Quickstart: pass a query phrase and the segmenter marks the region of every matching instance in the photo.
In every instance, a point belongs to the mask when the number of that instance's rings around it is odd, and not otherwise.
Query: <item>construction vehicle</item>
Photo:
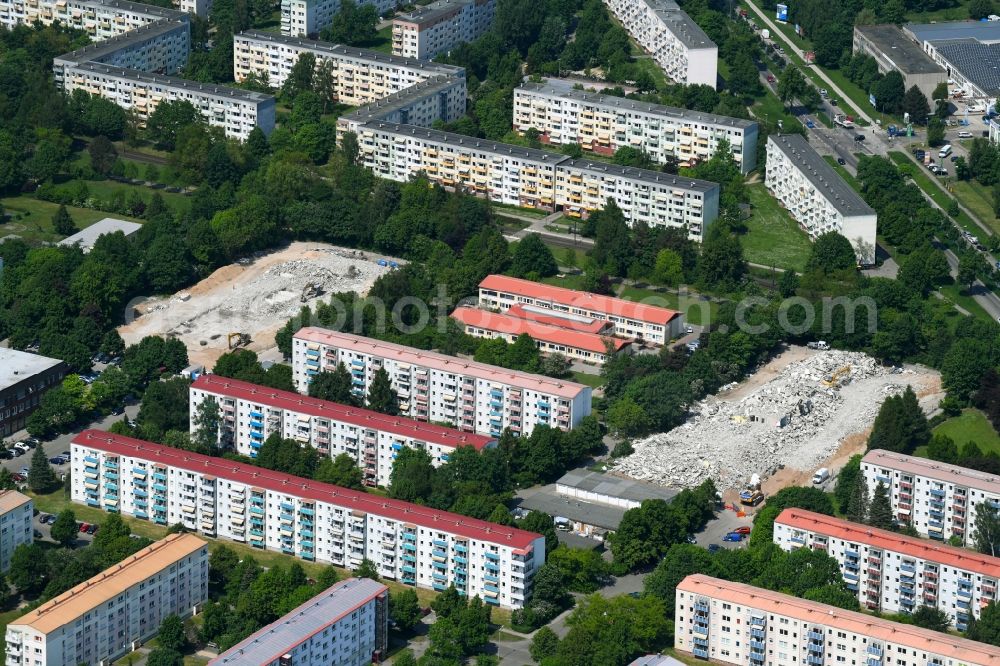
[[[845,114],[836,114],[834,118],[834,124],[849,129],[854,127],[853,119]]]
[[[248,334],[239,332],[233,332],[228,334],[227,338],[228,346],[230,350],[245,346],[251,342],[251,338]]]
[[[764,500],[764,495],[761,489],[760,475],[754,474],[751,478],[745,489],[740,494],[740,504],[747,506],[755,506]]]
[[[322,293],[319,285],[313,282],[307,282],[304,286],[300,298],[300,302],[305,303],[309,300],[318,296]]]
[[[838,369],[828,376],[822,381],[822,384],[827,387],[834,387],[839,385],[844,376],[850,373],[851,369],[849,364]]]

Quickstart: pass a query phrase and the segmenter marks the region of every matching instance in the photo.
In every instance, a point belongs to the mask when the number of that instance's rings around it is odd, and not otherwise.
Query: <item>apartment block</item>
[[[985,473],[936,461],[882,450],[872,450],[863,458],[861,467],[870,493],[879,482],[888,488],[894,515],[900,523],[909,523],[919,534],[944,542],[956,536],[966,545],[971,545],[975,531],[975,515],[977,506],[983,502],[1000,509],[1000,476]]]
[[[877,217],[876,213],[809,144],[802,135],[771,135],[767,140],[766,187],[807,233],[812,240],[825,233],[836,232],[848,239],[855,250],[860,265],[874,265]]]
[[[86,430],[72,439],[72,499],[76,502],[112,510],[161,525],[181,523],[191,531],[305,559],[355,569],[367,558],[375,563],[381,578],[437,590],[453,585],[469,597],[478,595],[490,604],[510,608],[521,608],[530,596],[534,572],[545,562],[544,537],[538,534],[306,479],[222,458],[211,457],[96,430]]]
[[[608,322],[614,335],[661,345],[683,334],[684,326],[682,313],[664,307],[554,286],[502,275],[489,275],[479,284],[479,307],[507,313],[513,308],[529,306],[558,315],[567,315]]]
[[[715,663],[761,666],[789,666],[793,664],[879,666],[993,666],[1000,661],[1000,648],[990,645],[827,605],[747,585],[696,574],[687,577],[676,588],[675,615],[675,649]]]
[[[32,499],[14,490],[2,490],[0,494],[0,571],[5,572],[9,569],[11,557],[14,551],[19,545],[33,543],[33,528],[32,523],[34,507]]]
[[[641,221],[652,227],[677,227],[686,229],[690,237],[700,241],[706,228],[718,215],[719,186],[714,183],[689,179],[648,170],[570,159],[564,155],[410,125],[378,121],[356,125],[362,164],[384,178],[404,182],[421,173],[441,185],[474,193],[498,203],[550,211],[562,210],[572,217],[587,217],[592,211],[602,209],[609,197],[617,202],[631,225]]]
[[[155,6],[119,0],[0,0],[0,25],[9,29],[21,24],[31,25],[37,22],[47,26],[57,22],[66,27],[84,31],[96,42],[123,35],[144,26],[163,21],[188,23],[188,16],[182,12]]]
[[[81,664],[107,664],[137,648],[142,642],[156,634],[163,619],[170,615],[189,616],[208,599],[208,549],[204,541],[191,534],[173,534],[141,550],[98,575],[49,601],[9,624],[6,630],[6,665],[11,666],[77,666]]]
[[[29,416],[38,407],[45,392],[61,383],[66,373],[66,364],[62,360],[7,348],[0,348],[0,437],[6,437],[25,428]]]
[[[65,85],[65,69],[89,62],[150,73],[173,75],[186,65],[190,46],[190,30],[188,21],[170,21],[164,20],[142,26],[123,34],[115,36],[54,58],[53,63],[54,80],[59,87]]]
[[[870,610],[893,613],[911,613],[922,605],[935,607],[947,614],[956,629],[964,631],[970,619],[979,617],[981,608],[997,599],[997,580],[1000,575],[1000,559],[965,549],[948,546],[799,509],[785,509],[774,522],[773,541],[786,551],[804,547],[822,551],[836,559],[842,570],[846,586],[857,594],[861,604]]]
[[[219,445],[255,459],[264,441],[274,433],[312,447],[325,457],[335,457],[341,454],[349,455],[363,472],[365,484],[372,486],[387,486],[395,457],[403,447],[420,449],[428,452],[435,467],[444,464],[459,446],[470,446],[479,451],[496,445],[495,439],[419,421],[344,405],[210,374],[202,374],[193,383],[189,392],[192,434],[196,429],[196,418],[199,406],[211,396],[218,404],[221,423],[219,434]]]
[[[467,92],[465,77],[438,75],[416,83],[409,87],[362,106],[350,113],[340,116],[337,121],[338,135],[342,136],[344,132],[359,133],[361,126],[369,122],[377,121],[423,127],[429,127],[437,120],[448,122],[458,119],[465,113]]]
[[[633,38],[654,60],[663,70],[668,78],[677,83],[692,84],[701,84],[716,88],[718,52],[717,46],[707,35],[679,6],[674,0],[604,0],[607,6]]]
[[[534,320],[472,307],[459,307],[452,312],[451,317],[460,324],[464,332],[475,337],[490,339],[501,339],[512,344],[522,333],[530,336],[542,353],[560,353],[570,359],[599,364],[603,364],[608,358],[630,347],[632,341],[573,329]]]
[[[446,53],[459,44],[474,41],[490,29],[496,10],[496,0],[439,0],[414,11],[396,16],[392,22],[392,53],[396,55],[429,60],[442,53]]]
[[[212,0],[173,0],[173,4],[181,11],[199,16],[203,18],[208,18],[212,7]]]
[[[281,13],[281,34],[288,36],[316,38],[322,29],[330,25],[340,8],[340,0],[282,0],[280,7]],[[397,4],[396,0],[357,0],[356,5],[373,4],[380,16],[396,8]]]
[[[366,578],[351,578],[337,583],[276,621],[253,634],[209,662],[210,666],[241,666],[248,663],[257,666],[283,666],[288,663],[297,666],[365,666],[381,662],[386,653],[388,632],[388,587]]]
[[[755,168],[757,141],[759,126],[756,122],[643,102],[620,97],[577,90],[563,84],[526,82],[514,90],[513,127],[522,136],[531,128],[539,130],[541,142],[552,145],[579,144],[583,149],[610,156],[619,148],[628,147],[641,150],[661,164],[675,159],[679,166],[690,167],[713,156],[722,141],[727,141],[732,155],[744,175]]]
[[[386,371],[399,398],[401,413],[417,420],[452,424],[460,430],[487,434],[496,439],[506,427],[519,434],[530,435],[535,426],[542,425],[567,430],[575,426],[591,412],[591,388],[581,384],[497,367],[469,360],[355,335],[314,327],[306,327],[294,334],[292,356],[293,378],[299,391],[305,393],[312,376],[343,364],[351,373],[356,392],[360,395],[367,393],[371,381],[379,368]]]

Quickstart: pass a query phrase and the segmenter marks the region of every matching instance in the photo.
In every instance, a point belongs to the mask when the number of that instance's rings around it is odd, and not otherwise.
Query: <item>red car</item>
[[[751,527],[747,526],[741,526],[732,531],[736,533],[743,535],[749,535],[751,532]]]
[[[772,74],[768,74],[766,78],[769,83],[773,83],[775,82],[775,78]]]
[[[79,532],[82,533],[86,532],[89,527],[89,524],[85,523],[81,523],[79,528]]]

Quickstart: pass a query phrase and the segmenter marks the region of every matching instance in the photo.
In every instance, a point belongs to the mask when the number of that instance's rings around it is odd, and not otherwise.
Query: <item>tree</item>
[[[654,597],[642,597],[637,599],[626,595],[606,599],[596,593],[581,600],[566,622],[570,628],[565,638],[559,642],[557,656],[563,664],[600,664],[604,666],[624,666],[639,654],[654,651],[670,637],[670,624],[665,606],[662,601]]]
[[[701,278],[708,286],[717,288],[725,291],[735,289],[746,274],[748,267],[744,255],[742,246],[738,238],[720,225],[713,225],[709,227],[708,235],[702,246],[701,260],[697,263]]]
[[[102,176],[107,176],[111,171],[118,157],[117,152],[112,142],[106,136],[100,135],[91,140],[87,148],[90,158],[91,168],[98,174]]]
[[[805,89],[809,85],[798,68],[794,65],[786,67],[781,73],[777,84],[777,93],[780,100],[787,106],[789,102],[798,97]]]
[[[384,368],[379,368],[376,372],[371,382],[367,398],[367,404],[368,408],[385,414],[395,415],[399,414],[398,397],[395,390],[391,387],[391,381],[387,372]]]
[[[686,576],[696,573],[711,575],[718,573],[718,567],[713,555],[703,548],[692,544],[678,543],[670,547],[665,556],[644,581],[644,592],[662,599],[672,617],[675,600],[675,588]]]
[[[995,601],[991,601],[988,605],[982,608],[978,619],[972,617],[968,624],[967,637],[972,640],[990,644],[991,645],[1000,646],[1000,605]]]
[[[402,447],[393,463],[390,475],[390,482],[389,495],[394,498],[414,502],[424,502],[431,492],[434,470],[430,456],[425,450]]]
[[[421,615],[421,611],[415,590],[408,588],[396,593],[391,593],[389,601],[390,615],[392,619],[400,630],[405,632],[410,630],[420,621]]]
[[[930,107],[924,94],[915,84],[907,90],[903,100],[903,111],[909,114],[911,122],[922,123],[930,116]]]
[[[313,376],[308,388],[309,396],[346,405],[355,405],[357,401],[352,391],[352,379],[350,374],[341,362],[333,371],[323,371]]]
[[[879,110],[889,113],[899,114],[902,110],[905,94],[905,83],[902,74],[897,71],[893,70],[886,73],[872,88],[872,93],[876,99],[876,105]]]
[[[145,662],[147,666],[183,666],[183,656],[179,652],[161,647],[157,647],[150,652]]]
[[[523,518],[518,522],[517,527],[523,530],[540,534],[545,535],[545,545],[546,553],[552,552],[558,545],[558,539],[555,528],[553,518],[548,514],[541,511],[532,510]]]
[[[827,232],[819,236],[812,245],[810,255],[806,267],[806,271],[818,271],[824,275],[828,275],[837,271],[854,269],[857,264],[856,254],[849,241],[843,236],[836,232]]]
[[[57,234],[64,236],[70,236],[78,231],[65,205],[60,205],[57,211],[52,218],[52,222],[53,228]]]
[[[192,437],[192,442],[200,452],[208,454],[214,451],[219,443],[220,429],[220,409],[218,403],[213,396],[207,396],[199,403],[193,420],[194,430]]]
[[[38,494],[44,494],[53,490],[59,486],[60,482],[45,455],[44,449],[41,445],[37,445],[33,453],[30,466],[28,482],[30,490]]]
[[[185,100],[176,101],[164,101],[156,105],[146,124],[146,133],[149,138],[167,150],[173,151],[176,146],[179,134],[184,128],[196,126],[203,121],[200,114],[190,102]]]
[[[378,12],[374,5],[367,3],[359,5],[353,0],[342,0],[339,10],[334,16],[329,27],[323,30],[322,39],[340,44],[355,45],[363,45],[374,41],[377,37],[377,27],[379,20]]]
[[[65,547],[70,547],[75,543],[78,532],[78,526],[76,520],[75,514],[72,509],[67,508],[60,512],[51,526],[50,534],[53,539]]]
[[[808,589],[802,594],[802,598],[832,606],[854,611],[860,610],[860,606],[856,594],[847,589],[841,584],[830,584]]]
[[[160,647],[172,651],[181,652],[187,644],[183,620],[177,615],[171,614],[163,619],[158,630],[157,639]]]
[[[657,253],[655,263],[653,275],[656,280],[664,284],[671,286],[679,285],[684,279],[683,262],[679,253],[668,248],[664,248]]]
[[[988,502],[980,502],[975,508],[975,529],[973,533],[973,542],[976,549],[981,553],[996,557],[1000,554],[1000,510],[990,506]]]
[[[313,53],[303,52],[298,58],[292,68],[282,88],[282,92],[289,100],[294,100],[299,93],[312,90],[314,74],[316,69],[316,59]]]
[[[968,4],[969,17],[974,20],[979,20],[985,18],[994,13],[994,6],[992,0],[973,0]]]
[[[411,649],[405,649],[397,654],[393,661],[393,666],[417,666],[418,663]]]
[[[17,546],[11,555],[10,566],[7,573],[7,579],[21,594],[32,594],[44,588],[47,582],[48,574],[45,552],[39,544],[35,543],[29,544],[25,543]]]
[[[928,122],[927,129],[927,138],[928,144],[932,147],[936,147],[942,145],[945,141],[945,135],[946,127],[943,121],[939,117],[934,117]]]
[[[555,632],[547,626],[543,626],[536,631],[529,648],[529,652],[531,657],[535,662],[540,663],[545,659],[553,657],[558,649],[559,639]]]
[[[563,582],[567,589],[574,592],[587,593],[594,592],[601,586],[607,583],[610,573],[608,564],[597,551],[590,549],[571,548],[561,545],[550,553],[547,560],[560,570]]]
[[[534,277],[549,277],[558,273],[558,267],[551,251],[542,241],[540,235],[533,233],[527,235],[517,243],[514,250],[511,263],[511,274],[517,277],[525,277],[530,275]]]
[[[366,557],[354,572],[355,577],[366,578],[377,581],[379,580],[378,570],[375,563]]]
[[[921,605],[912,613],[911,618],[915,625],[923,628],[945,633],[949,630],[950,624],[950,619],[948,614],[936,607],[924,605]]]
[[[649,431],[652,425],[644,410],[628,395],[611,404],[607,412],[606,418],[609,429],[615,434],[622,437],[632,437],[643,434]]]
[[[872,499],[868,512],[868,524],[876,528],[889,530],[893,528],[893,514],[888,490],[882,482],[878,482],[873,492]]]
[[[315,480],[346,488],[359,489],[363,488],[362,472],[355,460],[348,454],[342,453],[333,458],[323,458],[320,462],[314,475]]]
[[[864,475],[859,473],[856,476],[847,502],[844,511],[845,517],[852,522],[862,523],[866,522],[869,506],[869,500],[867,484]]]

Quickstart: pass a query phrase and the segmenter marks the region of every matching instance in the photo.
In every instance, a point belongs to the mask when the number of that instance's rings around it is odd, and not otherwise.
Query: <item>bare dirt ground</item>
[[[250,334],[252,341],[247,348],[258,352],[274,347],[274,334],[306,304],[311,306],[337,292],[355,292],[364,296],[378,277],[393,269],[377,264],[380,259],[404,263],[397,259],[320,243],[294,242],[285,248],[221,268],[191,288],[168,297],[149,299],[135,308],[137,318],[118,329],[126,344],[132,344],[148,334],[180,338],[187,347],[191,363],[211,367],[228,348],[227,335],[233,331]],[[320,293],[302,302],[301,297],[307,282],[319,286]]]

